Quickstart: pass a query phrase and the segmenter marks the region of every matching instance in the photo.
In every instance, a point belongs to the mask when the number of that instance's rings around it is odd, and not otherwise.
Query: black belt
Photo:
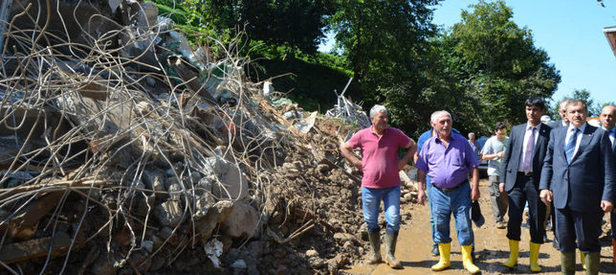
[[[467,183],[468,183],[468,180],[466,180],[461,183],[451,188],[443,188],[437,187],[437,186],[433,184],[433,187],[445,193],[449,193],[454,191],[458,188],[462,186]]]
[[[526,173],[522,172],[519,172],[518,170],[518,174],[524,176],[529,177],[533,176],[533,172]]]

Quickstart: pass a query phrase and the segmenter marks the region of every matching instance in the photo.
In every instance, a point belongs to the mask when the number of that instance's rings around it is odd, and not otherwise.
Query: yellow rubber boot
[[[530,254],[529,258],[530,262],[530,268],[531,272],[541,272],[541,268],[538,264],[538,260],[539,250],[541,244],[530,242]]]
[[[510,253],[509,259],[503,264],[507,267],[512,268],[516,265],[517,265],[519,250],[519,241],[509,239],[509,243]]]
[[[476,274],[480,272],[480,268],[473,264],[473,262],[471,253],[472,251],[472,245],[467,245],[465,246],[461,246],[463,263],[464,268],[472,274]]]
[[[582,266],[584,270],[587,270],[586,262],[585,261],[586,253],[580,251],[580,254]]]
[[[430,268],[434,271],[439,271],[444,270],[450,267],[450,243],[439,243],[438,245],[440,257],[439,262]]]

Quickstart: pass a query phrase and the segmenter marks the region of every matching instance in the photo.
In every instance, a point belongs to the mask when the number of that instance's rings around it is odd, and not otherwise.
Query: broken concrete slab
[[[202,178],[209,180],[212,185],[212,194],[221,199],[241,200],[248,195],[248,180],[239,167],[235,164],[226,160],[218,156],[206,158],[204,161],[204,167],[203,171],[199,171],[205,176]]]
[[[238,201],[233,204],[233,208],[229,216],[224,220],[223,225],[226,230],[226,233],[233,238],[245,237],[250,238],[256,235],[258,231],[259,216],[255,208],[249,204],[245,202]]]

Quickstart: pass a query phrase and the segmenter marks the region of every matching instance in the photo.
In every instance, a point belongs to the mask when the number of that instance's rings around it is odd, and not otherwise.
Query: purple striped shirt
[[[446,149],[441,140],[437,137],[431,137],[424,145],[420,153],[416,164],[416,168],[427,173],[431,178],[432,184],[440,188],[452,188],[467,180],[471,169],[478,166],[478,162],[475,154],[468,141],[463,136],[452,133],[449,140],[449,145]]]

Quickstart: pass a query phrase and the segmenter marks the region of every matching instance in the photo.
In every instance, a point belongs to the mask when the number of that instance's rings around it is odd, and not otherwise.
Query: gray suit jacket
[[[508,148],[505,153],[501,169],[502,178],[500,181],[505,183],[505,191],[510,192],[515,185],[519,166],[521,162],[524,143],[524,136],[527,124],[523,124],[517,125],[512,128]],[[533,171],[533,181],[537,188],[543,165],[543,160],[545,156],[547,147],[549,141],[551,129],[550,127],[542,123],[539,128],[537,141],[534,147],[532,163]]]
[[[573,157],[571,163],[567,163],[564,148],[565,139],[568,127],[560,127],[552,131],[547,153],[544,162],[540,185],[540,189],[547,189],[552,191],[554,196],[554,206],[559,209],[567,207],[572,210],[585,212],[600,211],[600,200],[614,201],[616,178],[616,164],[611,144],[607,132],[587,124],[580,143],[578,150]]]

